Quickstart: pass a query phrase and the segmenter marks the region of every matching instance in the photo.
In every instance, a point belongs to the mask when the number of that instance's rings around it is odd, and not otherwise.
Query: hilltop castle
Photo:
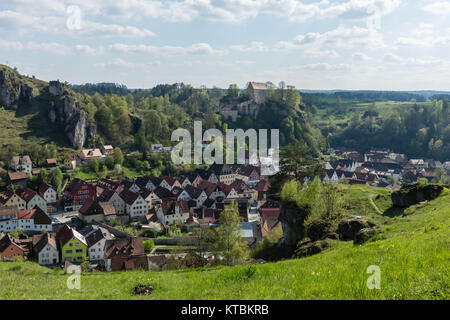
[[[250,82],[247,88],[248,99],[241,102],[239,98],[231,99],[224,103],[221,103],[220,109],[220,113],[225,120],[231,119],[234,123],[239,117],[247,115],[253,118],[257,118],[259,111],[259,104],[266,103],[268,96],[268,86],[264,83]]]

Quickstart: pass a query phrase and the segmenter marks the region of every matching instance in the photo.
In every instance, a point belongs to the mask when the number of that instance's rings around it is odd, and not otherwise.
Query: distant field
[[[0,299],[387,299],[391,300],[416,299],[450,299],[450,249],[450,205],[450,193],[448,189],[437,199],[426,204],[408,208],[409,216],[403,217],[392,213],[390,201],[386,190],[363,187],[352,187],[344,196],[355,198],[354,205],[349,209],[352,214],[360,212],[369,216],[383,226],[383,239],[357,246],[350,242],[333,241],[331,249],[312,257],[254,266],[230,267],[190,270],[157,272],[139,271],[132,272],[83,274],[81,281],[81,290],[68,290],[66,286],[67,275],[40,267],[34,263],[0,263]],[[381,270],[381,290],[369,290],[366,286],[368,275],[366,271],[369,265],[378,265]],[[136,285],[151,284],[155,290],[150,296],[134,296],[130,293]],[[384,215],[379,215],[367,199],[377,195],[381,196],[374,201]]]

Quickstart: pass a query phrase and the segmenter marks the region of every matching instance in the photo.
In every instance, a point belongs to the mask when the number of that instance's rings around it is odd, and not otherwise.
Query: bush
[[[150,253],[153,249],[155,245],[154,246],[154,241],[150,239],[149,239],[145,241],[144,242],[144,249],[146,253]]]

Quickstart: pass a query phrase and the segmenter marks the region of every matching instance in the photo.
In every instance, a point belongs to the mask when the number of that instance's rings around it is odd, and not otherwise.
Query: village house
[[[195,207],[198,208],[206,201],[208,197],[204,191],[202,189],[194,187],[191,185],[187,185],[184,190],[184,191],[179,194],[177,198],[178,201],[184,201],[191,200],[195,201],[196,205]]]
[[[156,213],[158,218],[160,222],[166,225],[170,225],[178,223],[183,224],[186,222],[190,215],[189,212],[189,208],[188,201],[164,201]]]
[[[0,194],[0,207],[15,207],[19,209],[19,210],[23,210],[26,209],[26,201],[19,196],[15,191],[11,190],[7,190],[4,194]]]
[[[113,150],[114,150],[113,146],[109,145],[105,145],[102,147],[103,155],[108,156],[108,155],[112,154]]]
[[[13,185],[17,187],[26,187],[28,178],[26,173],[24,172],[9,172],[8,175],[9,180],[11,185]]]
[[[64,225],[61,230],[57,233],[56,238],[60,244],[62,260],[63,262],[68,261],[75,264],[80,264],[85,261],[85,257],[87,257],[87,248],[88,246],[86,240],[83,235],[67,225]]]
[[[111,203],[114,207],[117,215],[122,215],[126,214],[126,207],[125,202],[119,194],[111,190],[105,189],[101,195],[99,196],[99,200],[102,202]]]
[[[18,259],[25,259],[26,249],[21,246],[19,241],[8,234],[6,234],[0,241],[0,260],[3,261],[10,261]]]
[[[29,188],[27,188],[23,190],[17,190],[16,193],[24,200],[26,204],[25,209],[31,210],[37,206],[41,209],[46,213],[47,213],[47,202],[35,191]]]
[[[33,246],[33,251],[38,260],[39,265],[45,266],[50,265],[57,265],[59,262],[59,253],[56,240],[56,234],[47,232],[43,234],[34,235],[32,240]]]
[[[46,167],[49,168],[56,168],[57,166],[57,160],[53,158],[49,159],[46,159]]]
[[[11,160],[10,166],[14,171],[19,172],[23,172],[27,174],[31,173],[33,164],[29,156],[25,155],[26,156],[13,156]]]
[[[82,161],[88,161],[94,159],[100,159],[103,157],[104,157],[100,150],[100,149],[95,148],[97,149],[88,149],[82,150],[81,155],[80,157]]]
[[[25,232],[30,233],[42,232],[45,231],[52,232],[52,220],[40,207],[36,206],[35,208],[28,210],[19,210],[17,217],[9,221],[14,225],[14,229],[23,229]]]
[[[94,222],[103,222],[105,221],[105,217],[103,207],[99,204],[98,200],[88,199],[87,199],[79,210],[79,216],[81,220],[88,224],[90,224]]]
[[[53,187],[46,183],[42,183],[39,187],[39,195],[45,200],[47,204],[52,204],[57,203],[58,199],[57,198],[57,193]]]
[[[127,214],[129,215],[131,221],[138,221],[142,220],[147,215],[149,210],[147,202],[143,199],[141,195],[137,193],[130,190],[124,190],[119,196],[124,200]]]
[[[227,164],[213,164],[210,168],[211,171],[215,173],[215,174],[219,179],[219,181],[225,184],[230,185],[236,180],[236,175],[233,171],[231,166]]]
[[[246,165],[248,166],[239,167],[235,167],[236,179],[242,180],[248,184],[255,184],[259,182],[260,178],[258,167],[250,165]]]
[[[143,242],[141,238],[133,238],[129,237],[131,238],[127,238],[112,240],[107,240],[105,243],[105,250],[106,254],[105,265],[107,271],[113,271],[134,270],[140,266],[143,265],[144,268],[148,269],[148,264],[144,250]]]
[[[124,180],[122,181],[121,181],[117,190],[118,193],[120,193],[125,190],[129,190],[133,192],[138,193],[141,189],[134,181]]]
[[[66,155],[64,161],[64,167],[67,169],[72,170],[76,168],[80,163],[81,159],[80,158],[77,154],[73,153]]]
[[[113,235],[107,230],[103,228],[94,225],[90,225],[80,230],[80,234],[84,236],[88,245],[89,260],[93,265],[98,263],[105,264],[106,262],[106,241],[115,239]]]
[[[91,199],[96,200],[96,191],[93,186],[80,179],[76,178],[65,188],[63,193],[64,211],[78,211],[87,199]]]

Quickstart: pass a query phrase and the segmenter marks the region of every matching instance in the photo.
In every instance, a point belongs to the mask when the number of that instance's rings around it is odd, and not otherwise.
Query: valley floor
[[[81,275],[81,290],[69,290],[66,284],[69,276],[60,271],[52,271],[31,262],[0,263],[0,299],[251,299],[433,299],[450,299],[450,192],[447,188],[442,195],[436,200],[406,209],[409,215],[404,217],[387,208],[387,199],[383,207],[383,195],[373,202],[385,213],[376,220],[382,225],[383,239],[357,246],[350,242],[333,242],[331,248],[318,255],[302,259],[281,261],[262,265],[159,272],[140,271],[115,273],[91,273]],[[372,275],[367,273],[367,268],[372,265],[379,266],[381,273],[381,289],[367,289],[367,279]],[[150,285],[155,289],[150,296],[132,296],[132,288],[139,285]],[[367,200],[368,194],[361,189],[361,196]]]

